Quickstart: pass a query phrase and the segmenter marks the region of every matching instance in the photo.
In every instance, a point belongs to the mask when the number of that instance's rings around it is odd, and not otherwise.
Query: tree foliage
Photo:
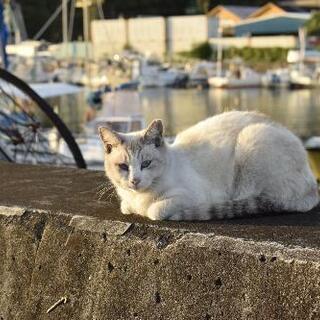
[[[181,53],[181,55],[186,57],[198,59],[203,60],[203,59],[208,60],[212,58],[213,52],[211,45],[208,42],[204,42],[194,46],[191,51]]]
[[[317,35],[315,34],[319,35],[320,33],[320,12],[315,12],[309,20],[305,23],[305,27],[308,34]]]

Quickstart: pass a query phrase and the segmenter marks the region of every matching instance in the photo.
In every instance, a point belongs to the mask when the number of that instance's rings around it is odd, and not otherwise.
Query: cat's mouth
[[[133,185],[131,186],[132,185],[128,186],[129,190],[135,192],[142,192],[147,190],[148,189],[142,186],[135,186]]]

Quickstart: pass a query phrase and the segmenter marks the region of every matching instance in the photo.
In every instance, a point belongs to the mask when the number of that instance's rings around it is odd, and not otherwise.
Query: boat
[[[306,50],[306,33],[303,27],[299,31],[299,51],[288,51],[287,61],[293,64],[292,70],[290,74],[290,86],[293,88],[311,88],[320,86],[320,70],[319,66],[320,58],[319,52],[316,52],[312,50]]]
[[[135,80],[130,80],[132,81],[129,81],[122,83],[115,87],[115,90],[137,90],[139,86],[139,82]]]
[[[187,72],[188,70],[189,77],[187,86],[192,88],[197,87],[204,88],[208,87],[208,78],[212,77],[216,75],[216,63],[211,62],[207,61],[202,61],[192,66],[194,67],[186,66]]]
[[[217,48],[216,75],[208,78],[208,82],[210,87],[217,88],[225,88],[229,89],[236,88],[252,88],[261,86],[261,75],[250,68],[243,65],[242,59],[238,58],[233,59],[229,65],[229,69],[225,71],[223,69],[223,46],[221,41],[219,40]],[[220,25],[218,28],[218,37],[221,38],[222,36],[222,28]]]
[[[263,86],[269,88],[288,88],[290,85],[290,80],[291,80],[290,76],[290,72],[286,67],[282,69],[269,70],[262,76],[261,81]]]
[[[187,81],[187,76],[185,72],[176,68],[173,68],[168,65],[163,65],[157,61],[153,60],[145,59],[141,59],[136,61],[133,65],[133,72],[134,76],[133,80],[139,80],[139,87],[143,88],[164,87],[170,87],[177,86],[177,84],[184,80]]]
[[[319,87],[320,85],[320,68],[317,67],[313,69],[314,68],[303,66],[305,67],[301,70],[302,69],[296,69],[291,71],[290,78],[290,86],[293,88],[310,88]]]
[[[84,90],[80,87],[66,83],[51,82],[47,83],[32,83],[28,85],[40,96],[45,99],[47,98],[63,96],[71,94],[78,94]],[[25,95],[17,88],[11,85],[4,81],[0,81],[0,86],[3,91],[9,93],[13,96],[17,98],[25,98]]]
[[[208,80],[209,86],[215,88],[252,88],[261,86],[261,75],[253,70],[247,67],[241,66],[237,66],[234,68],[232,68],[223,74],[217,76],[211,77]]]

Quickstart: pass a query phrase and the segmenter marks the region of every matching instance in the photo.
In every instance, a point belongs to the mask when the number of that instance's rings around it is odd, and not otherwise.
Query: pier
[[[124,216],[119,212],[117,199],[98,199],[99,186],[106,181],[103,172],[39,166],[18,165],[0,162],[0,288],[0,319],[111,319],[182,319],[296,319],[320,319],[319,269],[320,265],[320,216],[317,211],[307,214],[296,214],[244,219],[196,223],[174,222],[154,222],[134,216]]]

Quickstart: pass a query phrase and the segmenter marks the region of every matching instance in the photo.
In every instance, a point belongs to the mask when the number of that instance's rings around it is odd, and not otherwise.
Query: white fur
[[[121,211],[125,214],[134,213],[142,215],[154,220],[170,219],[175,220],[204,220],[215,218],[210,213],[210,209],[213,205],[235,200],[248,199],[262,194],[279,207],[286,211],[297,211],[306,212],[316,206],[319,201],[316,182],[308,165],[306,153],[299,139],[285,128],[272,122],[269,118],[257,113],[233,111],[209,118],[178,134],[173,145],[165,145],[157,149],[152,145],[146,145],[141,152],[142,156],[155,157],[154,167],[147,170],[140,170],[140,160],[128,151],[126,160],[131,164],[136,173],[142,180],[140,189],[133,190],[128,183],[125,178],[114,178],[112,171],[113,163],[110,158],[111,154],[106,156],[106,173],[114,184],[121,199]],[[124,154],[124,150],[119,150],[119,154],[115,153],[114,158]],[[140,139],[143,133],[139,132],[134,139]],[[229,212],[228,217],[233,217]]]

